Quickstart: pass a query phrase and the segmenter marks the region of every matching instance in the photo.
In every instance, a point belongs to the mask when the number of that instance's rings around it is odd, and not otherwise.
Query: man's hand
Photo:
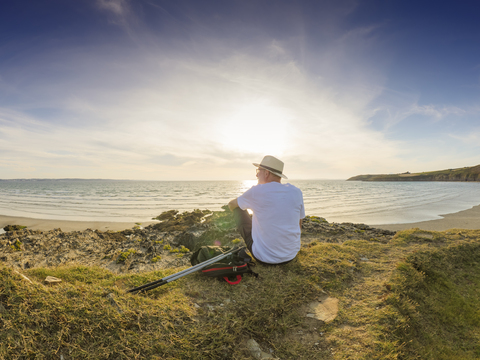
[[[228,204],[229,209],[232,211],[239,206],[238,205],[237,199],[232,199],[234,200],[231,200]]]

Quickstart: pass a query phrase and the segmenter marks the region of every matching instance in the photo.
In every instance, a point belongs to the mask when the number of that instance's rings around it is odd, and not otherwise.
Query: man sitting
[[[234,213],[237,228],[254,258],[260,262],[270,264],[281,264],[286,263],[294,259],[300,249],[300,241],[302,220],[305,216],[303,197],[301,190],[290,184],[281,184],[281,178],[288,179],[283,173],[284,163],[273,156],[265,156],[259,164],[253,163],[257,167],[256,174],[259,183],[237,198],[229,202],[228,206]],[[249,215],[246,209],[253,210],[253,218]]]

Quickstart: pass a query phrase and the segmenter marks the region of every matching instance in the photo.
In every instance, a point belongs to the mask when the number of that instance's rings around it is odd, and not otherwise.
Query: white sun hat
[[[275,175],[276,175],[285,179],[289,179],[283,174],[284,163],[280,160],[272,156],[266,155],[262,160],[260,164],[254,163],[253,164],[254,166],[262,168],[269,171]]]

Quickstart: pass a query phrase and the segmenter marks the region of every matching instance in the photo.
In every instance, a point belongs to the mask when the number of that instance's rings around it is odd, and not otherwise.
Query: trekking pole
[[[235,247],[227,252],[210,259],[191,267],[176,273],[155,281],[136,287],[127,291],[128,292],[137,292],[141,291],[144,292],[163,285],[169,282],[177,280],[177,279],[190,274],[197,271],[226,257],[240,250],[242,247]]]

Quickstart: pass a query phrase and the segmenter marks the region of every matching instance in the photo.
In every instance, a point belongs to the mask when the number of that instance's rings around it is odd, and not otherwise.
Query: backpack
[[[240,283],[243,274],[251,274],[258,278],[258,274],[255,273],[249,268],[254,265],[251,257],[247,254],[245,248],[241,248],[224,258],[214,263],[207,266],[201,270],[204,275],[217,278],[222,279],[232,285]],[[190,261],[193,266],[231,250],[227,247],[211,246],[203,246],[191,256]]]

